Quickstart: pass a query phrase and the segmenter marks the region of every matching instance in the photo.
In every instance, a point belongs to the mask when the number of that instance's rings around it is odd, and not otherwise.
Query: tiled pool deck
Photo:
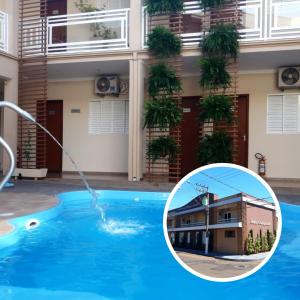
[[[84,187],[81,181],[77,179],[66,179],[56,178],[37,181],[27,180],[20,180],[15,183],[15,187],[3,189],[5,190],[0,193],[0,236],[11,231],[11,227],[6,221],[12,218],[37,212],[50,208],[56,205],[58,201],[55,196],[60,193],[70,191],[83,190]],[[170,192],[175,185],[171,183],[150,183],[145,181],[143,182],[128,182],[125,178],[121,179],[89,179],[89,183],[91,187],[98,190],[107,189],[150,191],[155,191]],[[300,182],[292,183],[276,181],[270,183],[279,199],[294,204],[300,204]]]

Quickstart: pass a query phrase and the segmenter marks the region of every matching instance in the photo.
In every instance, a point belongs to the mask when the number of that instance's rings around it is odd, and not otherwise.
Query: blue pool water
[[[206,296],[210,299],[252,299],[300,299],[300,230],[300,206],[281,204],[283,219],[283,229],[280,244],[271,260],[257,273],[245,279],[231,283],[213,283],[195,277],[179,266],[168,250],[163,236],[162,223],[163,210],[167,195],[155,193],[113,192],[103,192],[100,197],[102,202],[106,207],[107,218],[109,222],[109,228],[102,228],[98,221],[99,217],[90,207],[87,193],[69,193],[61,196],[62,202],[57,216],[44,222],[42,216],[40,228],[30,231],[23,231],[17,244],[8,248],[0,250],[0,300],[36,299],[75,300],[126,299],[199,299]]]

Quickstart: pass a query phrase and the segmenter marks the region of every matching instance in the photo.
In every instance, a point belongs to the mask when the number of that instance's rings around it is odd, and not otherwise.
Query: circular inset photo
[[[242,279],[256,272],[270,259],[276,248],[280,239],[282,224],[281,213],[279,203],[274,193],[270,187],[263,179],[253,172],[243,167],[231,164],[213,164],[198,169],[185,176],[176,186],[170,195],[164,211],[164,235],[169,248],[177,262],[190,272],[197,276],[207,280],[223,282],[227,282]]]

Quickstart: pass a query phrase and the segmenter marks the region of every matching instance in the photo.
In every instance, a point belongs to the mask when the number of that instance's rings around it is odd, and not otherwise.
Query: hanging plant
[[[183,11],[183,0],[146,0],[145,2],[146,6],[146,10],[150,15],[169,14],[174,14],[179,13]]]
[[[147,43],[151,54],[158,58],[166,58],[178,55],[182,52],[181,51],[182,45],[181,40],[178,36],[173,33],[168,29],[162,26],[158,26],[153,29],[153,30],[148,36],[148,41]]]
[[[204,36],[203,40],[199,43],[202,48],[202,53],[209,56],[217,56],[230,57],[236,59],[238,55],[239,51],[239,41],[240,35],[235,24],[225,24],[221,23],[214,26],[210,29],[208,34]]]
[[[225,0],[201,0],[199,1],[200,3],[200,7],[204,9],[217,8],[222,6],[226,3],[224,2],[229,2]]]
[[[176,141],[173,137],[167,136],[162,136],[149,142],[148,147],[147,154],[148,158],[154,162],[159,159],[162,159],[168,157],[169,161],[173,161],[175,159],[178,152],[178,149]]]
[[[221,88],[225,89],[229,87],[230,87],[231,81],[231,77],[229,73],[228,73],[226,69],[227,63],[225,58],[219,57],[210,57],[208,58],[204,57],[200,59],[200,64],[202,71],[202,75],[199,83],[200,83],[201,87],[211,90]]]
[[[212,120],[216,122],[225,121],[230,124],[232,123],[233,119],[233,113],[232,109],[233,105],[232,99],[230,96],[224,95],[209,95],[209,96],[205,98],[200,102],[201,110],[200,119],[203,121],[208,120]]]
[[[160,129],[170,128],[174,127],[180,123],[182,118],[182,111],[170,97],[166,97],[158,100],[147,101],[145,105],[145,122],[144,127],[152,128],[157,127]]]
[[[223,132],[215,132],[210,135],[206,135],[200,142],[198,152],[198,161],[200,165],[205,165],[215,163],[232,163],[232,139],[227,133]]]
[[[148,92],[151,97],[156,97],[161,91],[165,94],[172,95],[172,94],[181,90],[181,84],[180,80],[177,76],[175,70],[163,63],[159,63],[151,66],[149,72]]]

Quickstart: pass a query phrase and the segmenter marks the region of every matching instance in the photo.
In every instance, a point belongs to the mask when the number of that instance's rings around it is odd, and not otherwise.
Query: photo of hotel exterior
[[[250,233],[253,238],[271,235],[276,235],[277,225],[277,218],[274,204],[242,193],[222,198],[218,198],[215,194],[210,193],[200,195],[185,205],[181,207],[168,211],[167,225],[169,238],[173,247],[202,250],[204,250],[205,245],[206,223],[206,209],[202,202],[203,197],[208,197],[209,201],[209,252],[235,254],[242,255],[247,254],[247,239]]]
[[[58,139],[72,155],[83,171],[89,174],[122,176],[130,181],[139,181],[145,178],[149,172],[148,162],[146,158],[147,132],[144,128],[144,105],[147,100],[148,69],[151,58],[145,41],[150,28],[144,2],[139,0],[92,0],[88,1],[98,12],[83,12],[75,5],[79,0],[0,0],[0,99],[14,102],[28,110],[53,132]],[[241,27],[240,54],[237,63],[237,89],[240,125],[236,134],[238,144],[236,162],[257,172],[258,164],[255,153],[262,153],[266,158],[266,179],[300,180],[299,157],[300,142],[299,138],[299,80],[283,86],[280,75],[280,68],[292,67],[295,71],[299,65],[300,39],[299,0],[260,0],[256,1],[237,1],[241,14]],[[197,1],[185,1],[178,34],[182,41],[183,48],[180,56],[182,88],[181,94],[183,118],[178,139],[182,153],[176,167],[177,175],[183,176],[199,165],[196,160],[199,130],[197,105],[203,93],[198,83],[200,74],[198,61],[202,54],[199,47],[203,31],[202,27],[203,13]],[[51,173],[67,174],[74,171],[73,166],[62,152],[42,135],[37,140],[35,130],[24,122],[17,125],[17,115],[5,109],[1,116],[1,134],[17,155],[19,168],[35,169],[46,168]],[[99,95],[95,85],[98,79],[114,74],[112,83],[117,85],[118,94]],[[22,144],[28,141],[28,129],[32,131],[30,159],[23,158]],[[8,170],[8,157],[0,150],[0,171],[4,173]],[[106,25],[107,34],[95,33],[90,29],[92,24]],[[39,59],[37,68],[29,64],[30,59]],[[173,168],[166,166],[166,173]]]

